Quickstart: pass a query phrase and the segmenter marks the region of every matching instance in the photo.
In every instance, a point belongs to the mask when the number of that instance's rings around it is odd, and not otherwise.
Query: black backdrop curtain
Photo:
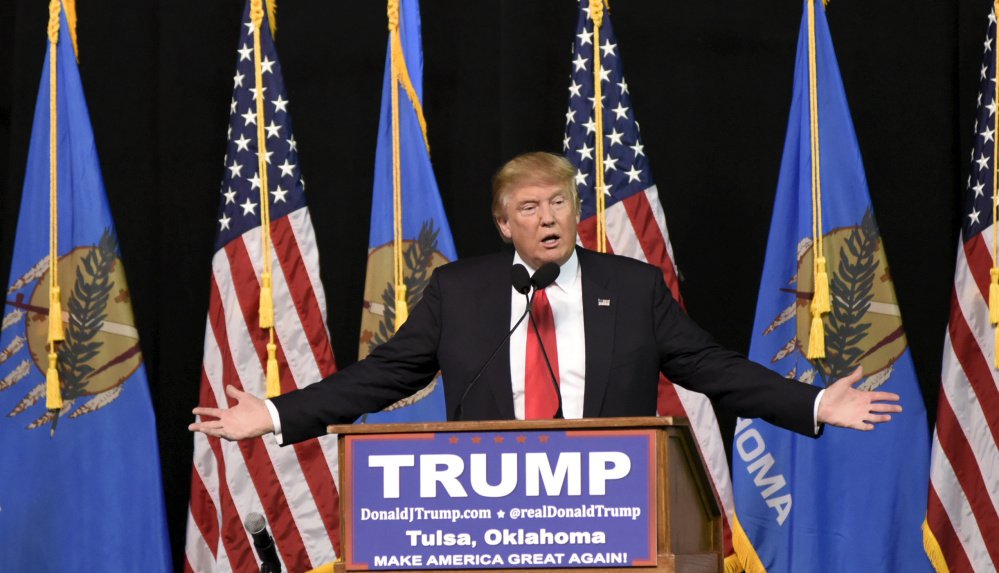
[[[197,401],[213,239],[242,0],[78,1],[80,67],[112,212],[117,224],[155,406],[175,563],[181,564],[193,442],[186,429]],[[634,104],[666,213],[688,311],[725,345],[747,351],[786,125],[801,1],[759,2],[614,0],[611,13]],[[973,136],[974,108],[987,14],[991,3],[985,0],[901,2],[834,0],[826,9],[908,337],[932,422],[950,294],[961,200]],[[489,179],[503,161],[524,150],[560,150],[577,5],[571,0],[423,0],[425,110],[433,163],[460,257],[492,252],[501,245],[488,215]],[[280,1],[277,41],[321,256],[335,352],[341,368],[356,359],[378,114],[387,35],[384,1],[322,2]],[[3,0],[0,9],[0,195],[0,276],[7,277],[32,119],[46,40],[47,0]]]

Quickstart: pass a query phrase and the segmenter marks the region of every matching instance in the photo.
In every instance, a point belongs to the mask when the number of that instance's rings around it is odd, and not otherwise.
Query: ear
[[[510,228],[508,219],[504,217],[496,217],[495,219],[496,225],[502,236],[505,240],[510,241],[512,238],[512,234]]]

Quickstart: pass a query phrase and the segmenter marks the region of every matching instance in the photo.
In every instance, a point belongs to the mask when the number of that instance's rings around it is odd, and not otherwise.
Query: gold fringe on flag
[[[63,0],[63,9],[69,26],[69,30],[77,61],[79,61],[79,55],[77,35],[77,17],[75,4],[75,0]]]
[[[810,305],[811,320],[809,339],[806,351],[807,359],[825,359],[824,327],[821,316],[831,311],[831,299],[829,291],[829,281],[824,252],[823,235],[819,127],[817,96],[817,75],[814,1],[809,1],[807,6],[809,53],[809,92],[811,148],[811,177],[813,256],[813,298]]]
[[[929,526],[928,521],[924,519],[922,526],[924,550],[932,565],[937,573],[949,573],[949,568],[938,541]]]
[[[266,4],[268,16],[268,20],[271,32],[272,39],[276,39],[276,12],[277,8],[276,1],[278,0],[267,0]]]
[[[63,406],[61,394],[61,385],[58,374],[58,357],[56,347],[57,343],[65,338],[62,321],[61,296],[58,279],[58,144],[57,113],[57,55],[60,27],[60,0],[51,0],[49,6],[49,19],[47,31],[49,40],[50,90],[50,222],[49,265],[49,293],[48,366],[46,374],[46,409],[51,410],[61,410]]]
[[[767,573],[756,551],[740,523],[737,516],[734,515],[730,523],[731,526],[733,546],[737,554],[743,570],[747,573]]]

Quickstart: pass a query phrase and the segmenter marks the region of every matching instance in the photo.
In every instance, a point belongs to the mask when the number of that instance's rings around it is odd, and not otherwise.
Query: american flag
[[[990,268],[994,265],[995,223],[993,216],[993,181],[996,170],[994,148],[996,135],[996,16],[993,8],[989,15],[980,78],[975,129],[975,139],[966,191],[962,232],[958,250],[948,329],[946,334],[936,427],[932,444],[930,487],[927,515],[927,552],[939,571],[996,571],[999,566],[999,451],[999,378],[995,367],[996,339],[995,328],[989,321]]]
[[[611,25],[609,11],[605,10],[599,32],[602,101],[607,251],[641,260],[659,267],[674,298],[681,301],[677,276],[664,212],[641,139],[628,85],[624,76],[618,44]],[[582,200],[579,240],[585,247],[594,249],[596,245],[596,131],[594,97],[594,25],[590,15],[589,0],[580,1],[580,15],[572,51],[572,66],[563,150],[577,169],[576,183]],[[665,378],[660,379],[658,410],[660,415],[688,417],[723,508],[726,568],[735,567],[728,519],[733,507],[732,487],[728,462],[713,408],[705,396],[676,387]]]
[[[223,393],[226,383],[260,397],[264,397],[268,334],[258,326],[258,301],[262,268],[260,191],[255,97],[264,97],[271,227],[275,329],[282,391],[287,392],[322,379],[336,370],[326,323],[326,302],[319,276],[318,254],[304,189],[281,71],[266,17],[260,37],[263,85],[258,94],[254,81],[253,28],[246,3],[237,59],[212,271],[199,405],[229,407],[235,404]],[[185,571],[257,571],[258,563],[242,521],[250,512],[264,514],[286,571],[303,571],[334,561],[339,540],[336,442],[332,435],[283,448],[270,436],[233,443],[196,433],[191,498],[186,541]]]

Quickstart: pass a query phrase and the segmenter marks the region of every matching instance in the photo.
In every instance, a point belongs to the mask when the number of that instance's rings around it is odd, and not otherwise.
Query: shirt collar
[[[554,284],[558,285],[560,289],[566,292],[570,292],[570,290],[574,285],[578,275],[579,269],[579,263],[577,253],[574,248],[570,257],[564,264],[560,266],[560,272]],[[527,269],[529,274],[533,276],[537,269],[535,269],[525,262],[515,250],[514,253],[513,265],[520,264],[524,265]]]

